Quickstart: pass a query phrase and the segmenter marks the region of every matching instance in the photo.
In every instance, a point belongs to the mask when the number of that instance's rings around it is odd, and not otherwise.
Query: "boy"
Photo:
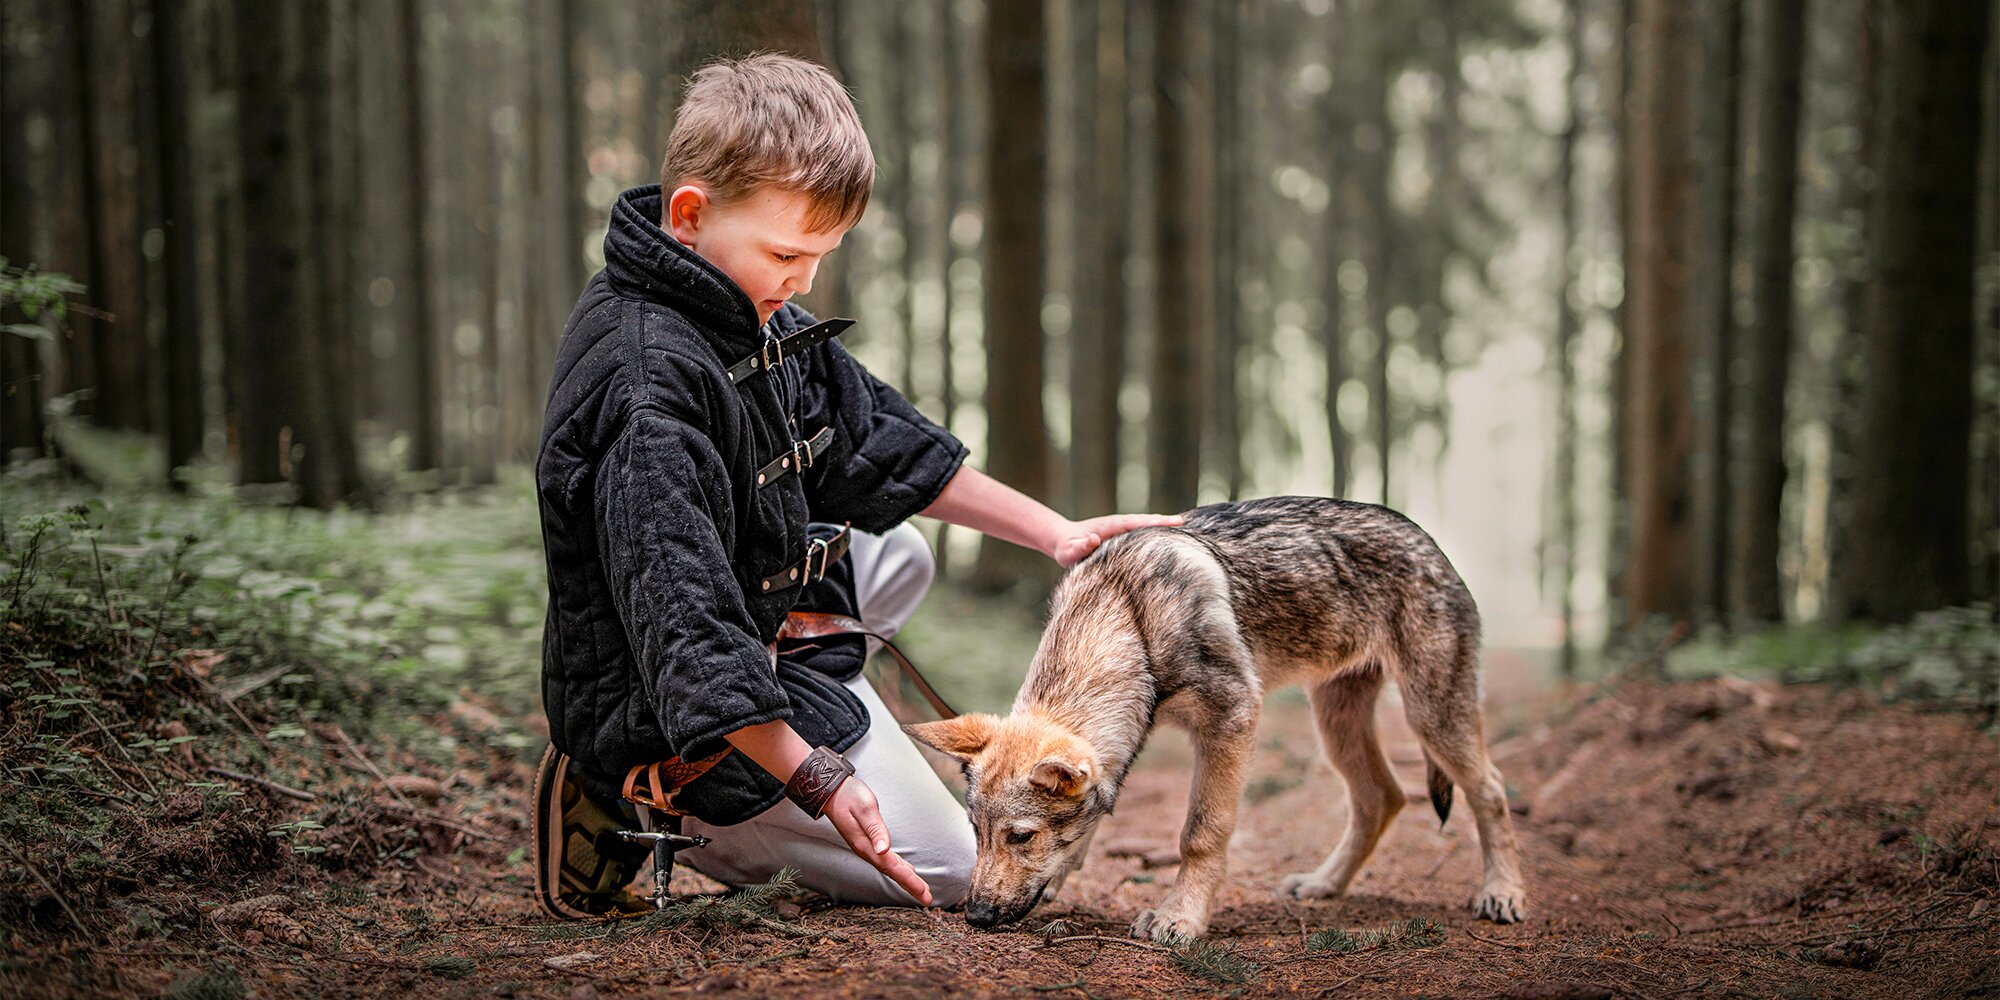
[[[856,616],[881,636],[901,627],[930,581],[930,552],[905,519],[918,512],[1042,551],[1068,567],[1120,532],[1179,519],[1122,515],[1077,523],[963,465],[967,449],[868,373],[789,298],[809,291],[817,267],[866,208],[875,166],[848,94],[818,65],[766,55],[709,64],[692,77],[672,131],[659,185],[626,192],[614,206],[605,243],[606,267],[586,286],[559,347],[536,476],[552,595],[544,637],[544,695],[553,739],[537,780],[538,899],[558,917],[635,912],[642,904],[625,889],[649,853],[615,836],[636,818],[619,793],[629,771],[672,758],[692,777],[670,797],[689,834],[714,836],[686,860],[727,884],[753,884],[793,866],[806,886],[843,902],[953,905],[963,899],[976,850],[966,816],[858,673],[864,652],[857,640],[780,653],[775,644],[788,612],[802,607]]]

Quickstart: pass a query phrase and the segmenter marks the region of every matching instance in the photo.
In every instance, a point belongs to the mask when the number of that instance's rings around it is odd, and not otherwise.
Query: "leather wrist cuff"
[[[821,818],[827,804],[847,778],[855,772],[854,766],[841,755],[825,746],[820,745],[799,766],[787,783],[784,790],[785,795],[812,819]]]

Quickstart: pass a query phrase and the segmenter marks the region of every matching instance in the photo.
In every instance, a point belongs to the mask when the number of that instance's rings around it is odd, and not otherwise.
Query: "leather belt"
[[[829,566],[847,552],[851,540],[850,529],[844,526],[830,539],[815,538],[811,540],[805,557],[798,563],[760,581],[759,590],[763,593],[774,593],[799,585],[808,585],[823,578]]]
[[[796,354],[838,336],[855,323],[853,319],[837,318],[822,321],[784,337],[767,339],[758,352],[735,363],[727,370],[731,382],[739,384],[755,373],[779,367],[787,356]]]
[[[829,425],[810,438],[794,442],[791,450],[764,466],[757,473],[756,484],[761,487],[780,478],[789,472],[796,471],[801,472],[812,465],[815,457],[823,452],[832,442],[834,435],[834,427]]]

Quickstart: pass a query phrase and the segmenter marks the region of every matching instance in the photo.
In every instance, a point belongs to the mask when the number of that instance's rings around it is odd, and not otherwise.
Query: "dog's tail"
[[[1440,820],[1441,826],[1448,820],[1453,802],[1454,789],[1450,780],[1426,751],[1423,756],[1426,767],[1427,784],[1430,800]]]

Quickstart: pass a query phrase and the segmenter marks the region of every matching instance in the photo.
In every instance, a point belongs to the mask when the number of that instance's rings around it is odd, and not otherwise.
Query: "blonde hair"
[[[660,177],[665,196],[684,183],[699,181],[719,203],[729,203],[768,183],[806,195],[811,205],[806,221],[810,231],[821,232],[858,222],[866,207],[874,181],[875,161],[857,112],[846,89],[823,67],[794,57],[766,53],[739,59],[718,59],[699,68],[689,80],[670,135]]]

